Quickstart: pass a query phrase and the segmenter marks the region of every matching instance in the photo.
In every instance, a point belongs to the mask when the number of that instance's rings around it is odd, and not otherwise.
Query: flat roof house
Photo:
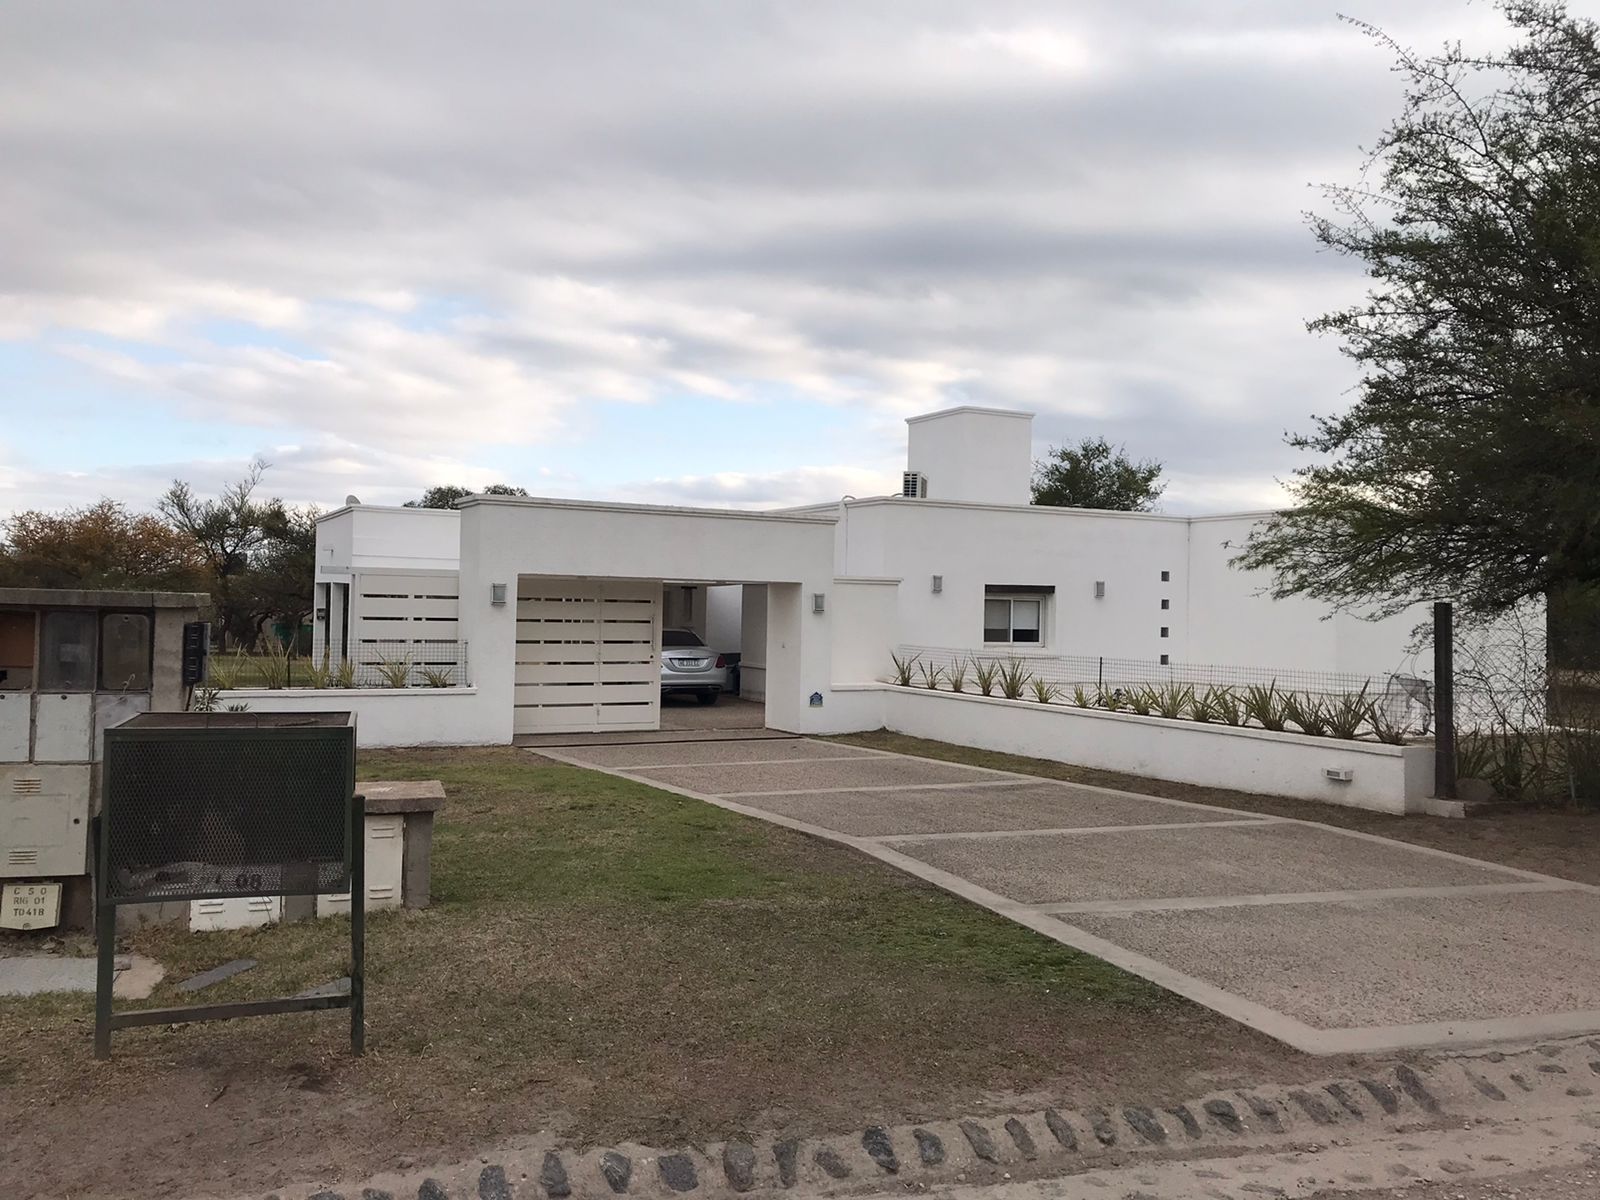
[[[1100,656],[1159,666],[1194,663],[1382,679],[1412,671],[1409,643],[1417,612],[1371,622],[1303,600],[1273,601],[1262,592],[1267,579],[1231,568],[1228,561],[1262,512],[1195,518],[1031,506],[1031,414],[964,406],[911,419],[902,494],[765,512],[491,496],[469,496],[453,512],[347,504],[318,522],[315,612],[316,656],[385,658],[454,671],[447,699],[422,713],[421,695],[372,690],[359,706],[364,741],[504,744],[520,734],[655,729],[660,723],[659,663],[662,628],[693,624],[719,649],[740,651],[744,694],[764,699],[769,727],[805,734],[881,727],[881,687],[899,647],[977,655]]]

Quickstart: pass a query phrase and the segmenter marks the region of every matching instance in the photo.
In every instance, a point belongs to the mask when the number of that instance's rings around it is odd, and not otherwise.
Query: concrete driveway
[[[1304,1051],[1325,1054],[1458,1045],[1600,1032],[1600,889],[1334,827],[808,740],[770,736],[747,740],[541,746],[539,752],[565,762],[609,772],[852,846],[1075,948],[1103,958]]]

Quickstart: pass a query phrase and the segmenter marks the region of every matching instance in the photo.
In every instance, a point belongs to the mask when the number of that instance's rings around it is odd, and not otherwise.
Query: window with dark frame
[[[1170,607],[1170,598],[1162,598],[1160,601],[1160,606],[1161,610],[1168,610]]]
[[[1160,578],[1161,582],[1170,582],[1170,570],[1164,570],[1160,572]]]
[[[1037,644],[1042,642],[1042,634],[1045,594],[1019,594],[985,595],[983,640],[987,643],[1018,644]]]
[[[1160,637],[1165,638],[1169,637],[1169,627],[1164,626],[1160,628]]]

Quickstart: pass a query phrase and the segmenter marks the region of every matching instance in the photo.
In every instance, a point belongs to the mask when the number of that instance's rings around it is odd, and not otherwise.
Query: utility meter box
[[[88,870],[86,834],[90,815],[91,791],[91,766],[85,765],[24,764],[0,764],[0,878],[44,878],[80,875]]]

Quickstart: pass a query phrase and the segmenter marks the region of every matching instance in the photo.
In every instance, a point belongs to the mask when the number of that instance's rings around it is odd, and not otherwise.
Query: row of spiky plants
[[[264,689],[282,689],[300,680],[311,689],[352,689],[358,686],[357,664],[353,658],[342,658],[335,663],[326,649],[320,662],[299,660],[291,657],[276,639],[270,639],[266,655],[252,657],[239,650],[230,655],[214,657],[210,665],[210,684],[219,691],[231,691],[254,685],[256,679]],[[410,687],[414,677],[420,677],[420,687],[445,688],[454,686],[451,669],[413,663],[409,656],[382,657],[372,665],[380,681],[373,686],[392,688]]]
[[[1388,718],[1363,686],[1358,692],[1333,695],[1281,691],[1275,682],[1241,688],[1210,684],[1201,689],[1190,683],[1171,682],[1159,685],[1074,685],[1068,694],[1064,685],[1032,674],[1023,658],[961,659],[949,664],[926,661],[917,655],[894,655],[895,681],[901,686],[966,692],[970,680],[982,695],[1052,704],[1065,694],[1073,706],[1242,728],[1252,726],[1275,732],[1295,731],[1314,736],[1353,740],[1368,732],[1379,741],[1395,744],[1405,741],[1406,729]]]

